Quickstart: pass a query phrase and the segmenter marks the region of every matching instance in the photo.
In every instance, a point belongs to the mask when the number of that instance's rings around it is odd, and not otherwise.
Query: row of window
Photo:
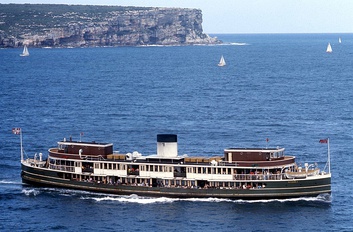
[[[118,170],[138,171],[157,172],[171,172],[184,173],[209,174],[256,174],[253,170],[248,169],[246,170],[242,170],[241,173],[237,173],[237,170],[233,168],[219,167],[184,167],[176,166],[154,165],[139,165],[131,164],[109,163],[94,163],[94,169]],[[86,162],[82,161],[82,162],[62,160],[50,159],[50,164],[75,167],[92,167],[92,162]]]
[[[232,168],[220,168],[202,167],[189,167],[187,169],[189,174],[190,173],[207,174],[232,174],[235,172],[233,171],[232,173]]]
[[[117,170],[126,170],[126,166],[128,165],[116,163],[95,163],[95,169],[100,169]]]

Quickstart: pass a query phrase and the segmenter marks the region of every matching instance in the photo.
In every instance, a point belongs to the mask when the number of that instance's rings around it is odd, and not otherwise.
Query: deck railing
[[[280,180],[284,178],[284,174],[234,174],[234,180]]]

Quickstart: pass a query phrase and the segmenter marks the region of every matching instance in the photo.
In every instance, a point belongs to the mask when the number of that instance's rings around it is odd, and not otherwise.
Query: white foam
[[[230,43],[230,45],[239,46],[246,46],[251,44],[245,43],[239,43],[233,42],[235,43]]]
[[[10,184],[21,185],[22,183],[23,182],[19,182],[7,180],[0,180],[0,184]]]
[[[93,200],[97,202],[103,202],[107,201],[125,203],[148,204],[152,204],[171,203],[180,201],[187,202],[204,202],[217,203],[224,202],[245,204],[248,203],[267,203],[278,202],[282,203],[289,202],[299,202],[303,201],[312,202],[316,202],[331,203],[331,196],[327,194],[316,196],[318,197],[305,197],[282,199],[253,200],[248,200],[238,199],[236,200],[224,198],[179,198],[157,197],[147,197],[139,196],[135,194],[129,195],[120,195],[101,193],[97,193],[79,190],[75,190],[55,188],[41,188],[39,189],[24,189],[21,191],[28,196],[33,195],[35,196],[39,194],[41,189],[45,191],[51,191],[59,193],[62,196],[71,197],[76,196],[81,194],[80,199],[85,200]]]
[[[82,196],[81,199],[88,200],[86,199],[91,199],[97,201],[97,202],[112,201],[124,203],[130,203],[145,204],[166,203],[171,203],[179,201],[200,202],[233,202],[233,201],[229,199],[213,198],[179,198],[157,197],[145,197],[139,196],[135,194],[131,194],[133,195],[127,196],[107,195],[99,197],[95,196]]]
[[[178,199],[169,198],[163,197],[157,198],[141,197],[134,194],[133,195],[127,196],[122,196],[110,195],[99,197],[81,197],[81,199],[92,199],[98,202],[107,201],[112,201],[124,203],[129,203],[146,204],[165,203],[171,203],[178,200]]]
[[[186,198],[182,199],[179,199],[179,201],[183,201],[200,202],[233,202],[233,200],[224,198]]]
[[[280,203],[289,202],[298,202],[302,201],[315,202],[329,202],[329,200],[325,197],[320,196],[316,197],[291,198],[289,199],[280,199],[258,200],[235,200],[219,198],[175,198],[161,197],[157,198],[149,197],[143,197],[132,194],[134,195],[124,196],[109,195],[98,197],[97,196],[81,197],[81,199],[91,199],[97,201],[97,202],[112,201],[124,203],[150,204],[161,203],[171,203],[179,201],[198,202],[204,202],[217,203],[221,202],[240,203],[261,203],[282,202]]]
[[[229,43],[225,43],[214,45],[217,46],[247,46],[251,44],[246,43],[232,42],[227,42]]]
[[[264,203],[279,202],[283,203],[288,202],[298,202],[302,201],[313,202],[322,202],[329,203],[331,202],[331,198],[330,195],[320,195],[316,197],[302,197],[296,198],[280,199],[276,199],[258,200],[234,200],[234,202],[241,203]]]
[[[23,193],[27,196],[37,196],[39,193],[40,195],[40,191],[37,189],[23,189],[22,192]]]

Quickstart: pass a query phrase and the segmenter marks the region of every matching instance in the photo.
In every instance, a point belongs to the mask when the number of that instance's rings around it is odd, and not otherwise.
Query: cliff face
[[[148,8],[105,6],[87,6],[53,5],[46,4],[42,5],[22,4],[0,4],[0,47],[17,47],[25,44],[39,47],[44,46],[65,47],[70,46],[74,47],[81,46],[125,46],[148,45],[177,45],[200,44],[210,44],[221,43],[216,38],[212,38],[202,32],[202,10],[192,9],[166,8]]]

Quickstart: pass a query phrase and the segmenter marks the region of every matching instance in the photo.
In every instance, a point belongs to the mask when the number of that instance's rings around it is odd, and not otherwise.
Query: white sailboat
[[[332,52],[332,48],[330,44],[329,42],[326,50],[327,53],[331,53]]]
[[[26,45],[24,45],[24,48],[22,54],[19,55],[21,56],[29,56],[29,52],[28,49]]]
[[[339,44],[341,44],[341,41],[342,43],[340,36],[338,40]]]
[[[225,66],[226,64],[225,60],[222,54],[219,64],[218,62],[218,66]]]

